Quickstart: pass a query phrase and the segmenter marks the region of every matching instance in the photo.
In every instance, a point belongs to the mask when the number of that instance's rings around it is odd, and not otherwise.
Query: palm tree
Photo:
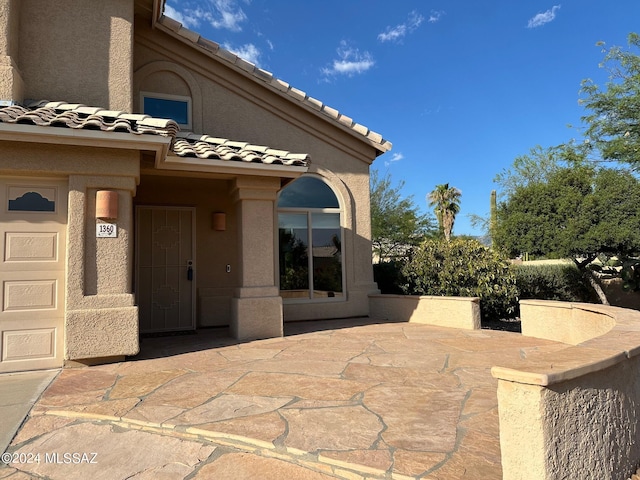
[[[449,242],[455,219],[460,210],[460,203],[461,191],[454,187],[450,187],[447,182],[446,184],[437,185],[433,191],[428,194],[427,199],[430,207],[433,207],[439,224],[440,230],[444,235],[445,239]]]

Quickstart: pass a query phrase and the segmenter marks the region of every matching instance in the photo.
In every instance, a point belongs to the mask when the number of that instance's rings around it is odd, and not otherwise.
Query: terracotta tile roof
[[[248,143],[233,141],[227,139],[181,132],[177,135],[172,149],[175,154],[181,157],[190,157],[206,159],[215,159],[270,164],[276,164],[294,166],[306,166],[311,162],[308,154],[291,153],[283,150],[278,150],[265,146],[253,145]]]
[[[51,127],[63,127],[73,129],[98,130],[108,132],[158,135],[172,138],[171,150],[178,156],[211,159],[292,166],[307,166],[310,162],[309,154],[293,153],[288,151],[273,149],[267,146],[257,145],[204,135],[199,135],[187,132],[179,132],[178,124],[174,120],[157,118],[142,114],[131,114],[78,104],[43,101],[26,106],[14,105],[0,108],[0,123],[23,124]]]
[[[152,134],[174,138],[179,129],[177,123],[173,120],[156,118],[141,114],[133,114],[117,111],[107,110],[97,107],[91,107],[81,104],[70,104],[62,102],[50,102],[45,101],[25,106],[16,105],[0,108],[0,123],[27,124],[42,126],[63,127],[74,129],[96,130],[140,134]]]
[[[272,73],[264,70],[223,48],[217,43],[200,36],[197,32],[191,31],[175,20],[162,14],[158,20],[158,24],[162,26],[182,40],[189,43],[235,68],[247,73],[253,78],[271,88],[284,94],[291,100],[299,102],[314,111],[364,137],[381,153],[388,151],[392,148],[392,143],[384,139],[380,134],[373,131],[320,101],[308,95],[304,92],[275,77]]]

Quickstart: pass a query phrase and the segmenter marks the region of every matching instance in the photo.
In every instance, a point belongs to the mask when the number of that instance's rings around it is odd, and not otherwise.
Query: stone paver
[[[325,480],[335,479],[335,476],[312,471],[303,467],[279,460],[267,458],[257,458],[245,453],[234,453],[223,456],[218,460],[203,467],[193,479],[206,480],[212,479],[221,480],[256,479],[269,480],[295,479],[304,480]]]
[[[20,468],[34,474],[52,478],[83,478],[97,480],[129,479],[142,474],[149,475],[153,472],[169,468],[174,469],[180,467],[182,474],[182,478],[192,473],[197,465],[208,458],[215,450],[214,446],[167,436],[159,442],[154,434],[134,430],[122,431],[110,425],[102,425],[90,423],[71,424],[37,437],[19,450],[27,462],[31,459],[34,463],[21,465]]]
[[[15,463],[0,469],[0,478],[28,478],[34,474],[51,479],[120,478],[144,479],[221,478],[306,478],[482,479],[501,479],[496,387],[489,368],[506,361],[513,364],[539,352],[563,348],[567,345],[496,331],[467,331],[422,325],[396,323],[337,328],[242,344],[215,337],[215,331],[202,335],[144,340],[144,359],[81,369],[63,370],[39,401],[7,451],[23,458],[40,454],[41,463]],[[97,464],[42,461],[63,458],[65,453],[96,453]]]

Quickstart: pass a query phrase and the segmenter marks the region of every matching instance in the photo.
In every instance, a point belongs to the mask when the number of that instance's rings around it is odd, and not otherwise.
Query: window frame
[[[347,302],[346,273],[346,259],[344,236],[345,229],[344,224],[344,214],[343,203],[341,197],[331,185],[324,178],[317,175],[304,175],[301,177],[309,177],[314,178],[322,182],[329,187],[337,199],[338,207],[321,208],[315,207],[278,207],[278,203],[281,193],[284,189],[279,192],[275,203],[276,207],[276,225],[277,225],[275,242],[277,255],[276,261],[277,271],[276,279],[277,283],[278,291],[282,292],[280,285],[280,264],[279,257],[280,253],[279,234],[280,229],[279,222],[279,213],[306,214],[307,222],[307,237],[306,239],[309,251],[307,255],[309,294],[306,298],[287,298],[280,295],[284,304],[292,304],[327,303]],[[342,288],[341,295],[333,297],[314,297],[313,266],[313,229],[312,216],[319,213],[321,214],[325,213],[338,214],[340,227],[341,257],[340,261],[341,265],[341,284]]]
[[[140,91],[140,111],[144,113],[145,98],[151,99],[166,100],[186,103],[187,107],[187,115],[188,123],[184,124],[178,123],[181,130],[191,131],[193,128],[193,119],[192,98],[188,96],[158,93],[156,92]]]

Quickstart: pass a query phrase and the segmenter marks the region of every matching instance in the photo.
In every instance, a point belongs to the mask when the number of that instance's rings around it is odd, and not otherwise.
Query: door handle
[[[192,261],[188,261],[187,264],[187,279],[188,281],[192,281],[193,279],[193,263]]]

